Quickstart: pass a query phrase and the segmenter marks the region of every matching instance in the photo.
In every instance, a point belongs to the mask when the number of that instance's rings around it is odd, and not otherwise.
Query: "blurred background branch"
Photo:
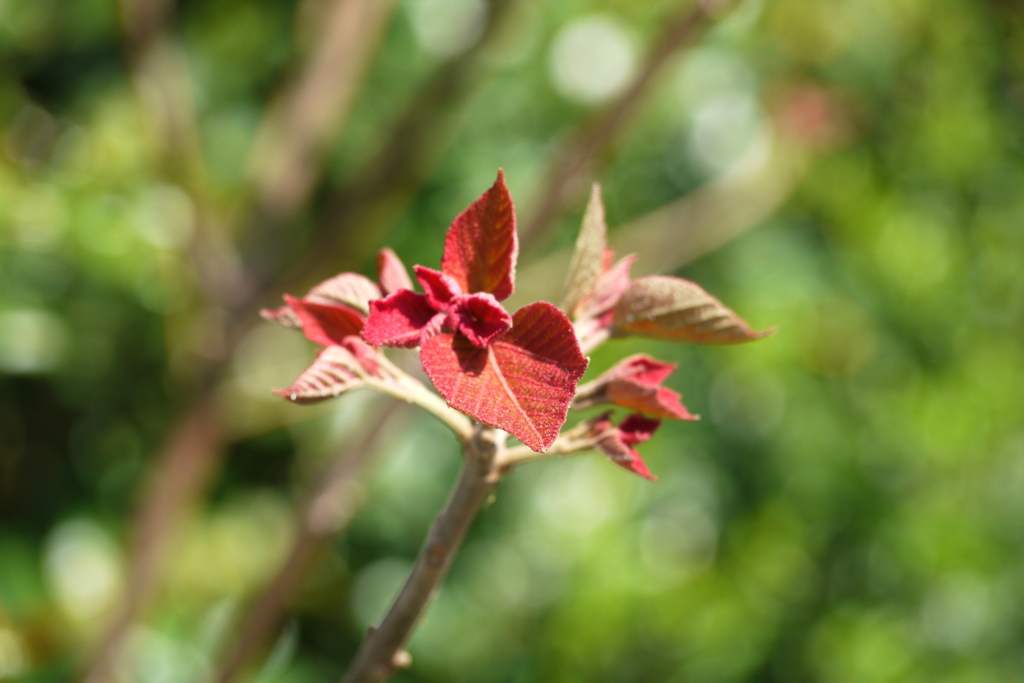
[[[319,479],[298,514],[294,539],[285,559],[278,571],[249,608],[232,637],[214,680],[218,683],[228,683],[236,679],[250,660],[266,646],[281,624],[289,606],[289,601],[309,570],[310,564],[324,554],[326,544],[347,526],[363,499],[362,491],[366,468],[377,448],[384,430],[402,429],[403,408],[396,407],[390,399],[382,399],[379,408],[370,415],[367,421],[368,426],[359,443],[345,448]]]
[[[159,454],[151,476],[150,490],[141,503],[123,602],[99,648],[86,680],[95,683],[110,680],[133,624],[161,580],[160,569],[175,542],[175,531],[189,505],[201,497],[215,474],[226,444],[216,393],[225,366],[264,293],[257,283],[282,266],[268,261],[281,258],[273,247],[280,242],[277,234],[307,200],[319,175],[322,149],[340,128],[389,15],[392,3],[357,0],[338,0],[321,4],[323,27],[311,54],[267,114],[255,149],[254,214],[245,236],[256,247],[239,257],[227,241],[233,232],[216,219],[207,193],[195,111],[192,105],[189,68],[183,54],[166,32],[173,15],[173,4],[162,0],[124,0],[122,6],[129,61],[140,100],[156,122],[171,181],[180,183],[198,207],[191,250],[208,302],[214,308],[229,307],[225,329],[218,335],[226,341],[218,356],[200,373],[200,390]]]

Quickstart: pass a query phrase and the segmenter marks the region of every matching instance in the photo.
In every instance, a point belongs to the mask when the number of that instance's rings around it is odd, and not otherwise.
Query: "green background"
[[[688,347],[635,339],[610,342],[594,353],[589,376],[638,351],[680,364],[668,383],[702,421],[666,424],[640,451],[660,481],[644,482],[594,454],[525,467],[505,481],[474,527],[435,606],[409,646],[414,664],[401,681],[670,681],[674,682],[993,683],[1024,678],[1024,6],[1017,0],[745,0],[670,60],[585,180],[602,182],[615,248],[639,253],[635,276],[661,270],[697,281],[757,328],[778,327],[768,340],[730,348]],[[222,338],[231,303],[210,294],[207,255],[240,252],[271,253],[283,264],[254,303],[268,307],[342,269],[372,274],[375,251],[389,245],[408,263],[436,267],[449,222],[504,169],[523,224],[545,189],[544,170],[564,143],[608,104],[615,69],[638,62],[678,3],[623,0],[501,3],[507,14],[482,48],[472,47],[483,1],[401,0],[389,18],[345,123],[332,132],[308,202],[269,230],[250,225],[252,141],[273,100],[302,70],[317,28],[290,0],[185,0],[175,5],[163,39],[178,53],[194,106],[196,145],[169,145],[144,94],[153,74],[131,67],[115,0],[0,0],[0,680],[66,681],[86,670],[132,576],[133,520],[151,493],[162,446],[204,390],[225,438],[156,571],[158,579],[129,633],[117,680],[157,683],[198,682],[215,670],[233,633],[288,551],[300,503],[327,463],[350,452],[379,408],[360,392],[312,409],[291,405],[269,392],[290,383],[316,352],[299,334],[262,322],[252,309]],[[406,412],[375,442],[357,514],[296,583],[284,623],[241,680],[313,683],[338,679],[369,624],[379,621],[456,474],[455,440],[428,417]],[[521,255],[517,306],[536,295],[556,298],[586,197],[576,192],[549,231]],[[425,125],[396,155],[418,171],[390,177],[374,210],[347,214],[368,166],[406,111]],[[440,72],[465,68],[429,111],[413,104]],[[601,59],[575,60],[571,30],[582,26]],[[666,205],[694,211],[651,215]]]

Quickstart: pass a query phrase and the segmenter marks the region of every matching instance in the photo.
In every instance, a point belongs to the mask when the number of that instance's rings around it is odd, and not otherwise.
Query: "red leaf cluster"
[[[393,287],[410,282],[404,266],[391,250],[383,250],[378,258],[380,287],[364,276],[354,273],[343,273],[317,284],[302,298],[285,295],[286,305],[278,309],[261,311],[263,317],[290,327],[300,328],[308,339],[324,348],[310,367],[288,388],[273,391],[295,402],[306,403],[329,399],[362,385],[366,376],[381,377],[377,351],[361,339],[371,303]]]
[[[459,332],[477,347],[486,347],[491,341],[511,327],[512,319],[494,296],[487,292],[464,293],[456,280],[448,274],[420,266],[415,266],[416,277],[426,294],[419,294],[407,289],[400,290],[379,301],[371,302],[371,313],[363,333],[364,340],[374,345],[409,347],[419,346],[432,337],[446,330]]]
[[[562,308],[571,315],[584,348],[593,348],[612,336],[639,335],[681,342],[708,344],[730,344],[759,339],[773,331],[755,332],[737,315],[695,284],[684,279],[667,276],[648,276],[632,281],[629,272],[635,257],[628,255],[613,265],[614,254],[607,245],[607,228],[599,185],[595,185],[587,207],[566,281]],[[641,354],[625,359],[595,380],[579,388],[571,407],[579,409],[609,403],[657,418],[688,420],[699,419],[682,405],[680,394],[661,385],[677,366]],[[612,431],[598,442],[597,448],[633,471],[650,478],[650,473],[631,447],[649,437],[657,423],[638,414],[627,418],[619,427],[611,429],[610,412],[596,418],[595,424]]]
[[[500,303],[513,294],[518,247],[514,207],[501,170],[494,184],[455,219],[447,234],[440,271],[417,265],[413,273],[423,293],[416,292],[405,266],[391,250],[381,250],[377,260],[379,284],[355,273],[344,273],[316,285],[302,298],[286,296],[286,306],[262,314],[287,326],[301,328],[309,339],[325,349],[290,388],[275,392],[299,402],[327,399],[371,380],[386,380],[377,346],[419,347],[423,369],[450,406],[481,422],[506,431],[537,452],[551,447],[565,422],[567,410],[609,403],[634,412],[615,426],[610,410],[581,424],[585,440],[622,467],[649,479],[654,478],[634,447],[650,438],[662,419],[697,420],[682,404],[680,394],[662,385],[677,366],[642,355],[628,357],[587,385],[576,387],[588,364],[581,348],[593,348],[611,337],[638,335],[698,344],[729,344],[759,339],[772,331],[755,332],[742,319],[694,283],[676,277],[652,276],[631,280],[632,254],[616,261],[607,244],[607,229],[599,186],[593,188],[567,278],[561,310],[544,302],[531,304],[510,315]]]
[[[518,248],[513,203],[500,170],[494,185],[456,219],[447,234],[440,272],[418,265],[414,269],[423,294],[404,287],[370,304],[370,313],[363,330],[363,339],[375,346],[421,347],[421,358],[425,372],[451,406],[484,423],[505,430],[536,451],[546,450],[559,434],[579,380],[587,366],[570,320],[555,307],[544,303],[529,304],[511,317],[499,303],[512,294]]]

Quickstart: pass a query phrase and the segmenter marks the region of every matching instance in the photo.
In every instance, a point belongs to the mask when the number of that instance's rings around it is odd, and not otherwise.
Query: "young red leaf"
[[[503,172],[499,170],[497,178],[493,186],[456,218],[447,235],[442,262],[442,271],[455,279],[465,294],[485,292],[492,294],[499,302],[513,293],[515,265],[518,247],[513,203],[505,183]]]
[[[600,276],[605,269],[604,264],[607,245],[607,229],[600,185],[595,182],[586,208],[565,282],[561,309],[575,319],[579,314],[580,304],[590,297]]]
[[[624,380],[615,380],[609,386],[607,393],[609,402],[644,414],[666,419],[687,420],[692,421],[700,418],[690,413],[682,403],[680,394],[670,389],[663,387],[651,387],[645,386],[636,381]]]
[[[422,332],[436,315],[440,315],[429,303],[425,296],[409,290],[403,289],[383,299],[371,302],[371,309],[362,334],[364,340],[374,346],[395,346],[409,348],[419,345]]]
[[[435,336],[422,344],[421,359],[425,371],[441,394],[451,406],[482,422],[507,431],[535,451],[542,452],[553,443],[565,421],[568,407],[588,361],[583,357],[571,324],[567,317],[551,304],[538,301],[515,312],[511,329],[484,348],[475,347],[464,336],[448,333]]]
[[[657,386],[664,382],[678,366],[677,364],[660,361],[644,354],[638,354],[621,360],[609,373],[615,379],[631,379],[647,386]]]
[[[742,319],[697,285],[681,278],[654,275],[635,280],[616,305],[613,322],[613,333],[618,336],[636,335],[688,343],[724,345],[752,341],[772,334],[774,330],[755,332]]]
[[[322,304],[285,295],[288,306],[297,318],[304,333],[309,340],[324,347],[342,344],[346,337],[359,335],[363,329],[364,319],[362,315],[347,306],[332,304]]]
[[[413,290],[413,284],[404,265],[397,255],[389,247],[380,251],[377,257],[378,281],[384,295],[388,295],[403,289]]]
[[[616,464],[649,480],[656,480],[655,476],[651,473],[640,455],[632,446],[649,440],[661,422],[639,415],[632,415],[623,420],[618,427],[614,427],[611,419],[611,410],[589,420],[590,433],[600,437],[594,447]]]
[[[417,279],[423,288],[429,304],[437,311],[443,311],[454,299],[462,294],[459,284],[449,275],[417,264],[414,268]]]
[[[639,453],[631,447],[650,439],[660,424],[660,420],[650,419],[638,414],[633,414],[624,419],[616,430],[615,446],[617,450],[620,443],[626,447],[631,457],[626,460],[612,459],[618,464],[626,469],[652,481],[657,479],[649,470]],[[610,446],[607,439],[599,442],[598,449],[602,450]]]
[[[633,414],[628,416],[619,424],[619,430],[622,434],[623,441],[629,445],[634,445],[645,442],[651,438],[660,424],[660,420],[648,418],[642,415],[637,414]]]
[[[274,390],[274,394],[283,396],[296,403],[311,403],[328,399],[364,385],[364,369],[358,358],[349,350],[341,346],[330,346],[322,351],[316,360],[299,377],[292,386],[286,389]]]
[[[492,295],[485,293],[479,293],[467,296],[460,296],[448,312],[448,324],[450,328],[459,331],[475,346],[484,347],[512,326],[514,320]]]
[[[649,415],[666,419],[694,420],[699,419],[682,405],[679,394],[660,385],[677,366],[659,361],[642,354],[625,359],[601,376],[578,389],[572,408],[581,409],[604,403],[611,403]]]

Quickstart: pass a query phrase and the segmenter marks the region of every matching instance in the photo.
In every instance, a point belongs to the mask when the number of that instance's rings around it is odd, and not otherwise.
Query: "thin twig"
[[[691,42],[710,21],[728,8],[735,0],[699,0],[667,22],[666,28],[660,37],[651,47],[636,77],[624,92],[576,135],[549,163],[541,188],[541,199],[537,201],[533,216],[520,230],[520,241],[524,248],[531,248],[539,241],[549,225],[567,203],[575,198],[589,183],[594,164],[598,163],[617,134],[628,124],[663,68],[677,51]]]
[[[360,481],[383,433],[394,428],[396,419],[401,419],[403,409],[386,398],[384,403],[368,421],[373,425],[363,436],[360,443],[335,460],[307,500],[296,522],[296,534],[285,560],[277,573],[251,607],[236,634],[234,641],[214,679],[218,683],[228,683],[236,678],[257,651],[263,648],[280,624],[286,605],[314,558],[318,557],[329,539],[346,527],[361,502]]]
[[[510,471],[515,467],[530,462],[573,455],[585,452],[593,448],[603,435],[595,435],[591,433],[591,427],[586,422],[582,422],[559,435],[551,446],[545,452],[536,452],[524,445],[517,446],[506,450],[497,465],[500,471],[504,474]]]
[[[461,446],[465,446],[473,436],[473,427],[471,422],[466,416],[452,408],[437,394],[393,363],[381,353],[377,359],[381,367],[391,376],[389,380],[381,381],[371,377],[366,377],[367,385],[380,392],[409,403],[413,403],[431,414],[451,430],[459,440]]]
[[[344,683],[375,683],[387,679],[396,669],[408,665],[410,656],[404,651],[413,631],[435,596],[472,522],[500,479],[500,473],[496,467],[503,450],[504,434],[480,425],[465,451],[465,461],[457,483],[444,509],[435,520],[409,577],[381,624],[367,635],[344,679]]]

